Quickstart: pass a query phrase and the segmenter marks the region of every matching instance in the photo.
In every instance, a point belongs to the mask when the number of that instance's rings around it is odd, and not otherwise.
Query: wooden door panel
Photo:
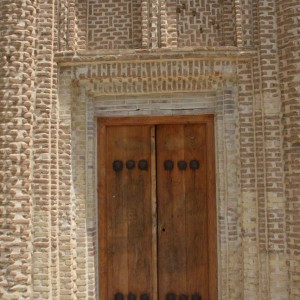
[[[106,137],[107,156],[106,157],[106,177],[107,183],[106,187],[107,201],[107,237],[106,241],[107,245],[107,299],[112,300],[116,293],[120,292],[126,295],[130,292],[137,294],[145,293],[152,294],[152,253],[151,255],[152,235],[151,202],[150,143],[150,126],[113,126],[107,128]],[[116,160],[122,161],[124,168],[120,171],[115,171],[112,163]],[[144,160],[148,162],[148,167],[145,171],[138,168],[138,164],[140,160]],[[128,169],[125,164],[130,160],[134,161],[135,165],[133,169]]]
[[[158,281],[159,299],[165,299],[166,294],[171,292],[176,294],[181,293],[186,290],[186,258],[185,205],[185,185],[184,172],[177,169],[177,160],[184,157],[184,129],[182,125],[175,125],[171,126],[165,125],[161,125],[156,127],[157,170],[157,175],[158,223]],[[166,171],[164,164],[167,159],[173,162],[173,170]]]
[[[197,292],[202,296],[202,300],[208,299],[208,273],[209,269],[208,258],[208,225],[207,196],[207,170],[206,147],[206,125],[189,125],[185,126],[185,159],[190,162],[195,159],[199,161],[199,169],[193,170],[189,169],[185,174],[186,198],[185,197],[186,209],[186,243],[188,279],[187,284],[187,294],[192,294]]]
[[[113,300],[116,293],[122,293],[126,300],[129,293],[134,293],[139,300],[142,293],[149,294],[149,300],[166,300],[167,293],[175,293],[178,300],[180,294],[188,295],[190,300],[193,294],[199,293],[203,300],[217,300],[216,212],[214,166],[214,149],[213,116],[179,116],[177,117],[124,118],[104,118],[99,120],[99,173],[99,283],[101,300]],[[138,166],[140,160],[145,160],[148,164],[147,170],[141,170]],[[117,160],[122,162],[122,170],[114,170],[113,163]],[[127,167],[125,163],[131,160],[135,162],[134,168]],[[194,160],[198,161],[199,167],[194,168],[189,164]],[[179,161],[186,163],[186,168],[177,166]],[[173,166],[164,166],[167,160],[173,162]]]
[[[202,124],[184,124],[182,125],[159,125],[156,130],[157,150],[157,171],[158,181],[157,185],[158,201],[158,273],[159,299],[163,300],[168,293],[191,295],[198,292],[204,300],[208,299],[208,266],[207,203],[207,183],[206,178],[207,174],[206,147],[206,126]],[[172,170],[165,170],[164,165],[165,160],[171,160],[175,163]],[[189,163],[195,159],[200,163],[199,168],[194,170],[190,168]],[[185,161],[187,165],[186,170],[179,170],[177,165],[178,161]]]

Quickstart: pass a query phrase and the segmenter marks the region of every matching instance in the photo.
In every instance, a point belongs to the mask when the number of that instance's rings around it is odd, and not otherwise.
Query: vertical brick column
[[[78,22],[77,15],[76,15],[78,12],[76,8],[77,2],[74,0],[70,1],[69,0],[68,8],[68,12],[69,20],[68,24],[69,28],[68,33],[69,37],[68,38],[68,46],[67,50],[69,50],[76,51],[78,47]]]
[[[237,47],[243,47],[243,33],[242,22],[242,18],[241,5],[240,0],[234,0],[233,5],[234,3],[234,21],[233,19],[234,24],[235,38],[235,43]]]
[[[60,51],[75,50],[75,39],[77,31],[77,26],[75,18],[75,4],[75,0],[62,0],[57,2],[57,12],[59,16],[57,20],[58,38],[57,40],[58,44],[58,50]]]
[[[167,47],[167,42],[168,28],[167,15],[167,11],[166,0],[160,0],[160,20],[159,24],[160,28],[159,27],[160,33],[159,47],[163,48]]]
[[[252,75],[253,66],[252,61],[246,64],[238,66],[239,82],[238,81],[239,113],[240,143],[241,171],[241,211],[243,254],[244,274],[243,299],[260,299],[260,290],[258,274],[260,273],[259,264],[258,233],[258,220],[257,185],[256,146],[255,119],[255,113],[253,105],[253,73]]]
[[[76,11],[76,24],[77,29],[76,33],[77,37],[77,43],[78,49],[83,50],[87,48],[87,38],[88,40],[87,33],[87,27],[88,19],[87,15],[89,7],[88,9],[87,5],[88,1],[86,0],[78,0],[74,3],[76,3],[75,11]],[[91,12],[88,13],[91,14]]]
[[[258,225],[260,260],[260,289],[262,298],[275,300],[288,299],[287,289],[288,285],[288,280],[286,262],[285,204],[283,163],[282,148],[281,103],[279,85],[277,35],[276,24],[277,26],[276,7],[273,0],[259,0],[257,3],[258,20],[256,42],[258,45],[259,53],[257,62],[259,73],[255,76],[257,81],[256,88],[256,131],[258,183],[257,189],[258,195],[258,210],[259,220]]]
[[[34,136],[33,147],[33,157],[34,161],[33,172],[33,215],[32,222],[34,235],[33,240],[33,299],[55,299],[58,295],[59,286],[58,275],[59,272],[58,265],[59,258],[57,237],[58,235],[58,213],[57,200],[58,196],[57,185],[57,137],[57,100],[56,95],[57,73],[57,67],[53,60],[54,54],[57,49],[58,38],[57,31],[58,26],[56,18],[57,14],[57,1],[42,0],[38,2],[37,29],[36,64],[36,91],[35,120],[33,132]]]
[[[280,64],[280,70],[282,109],[283,114],[282,123],[284,127],[283,134],[283,143],[285,170],[285,179],[287,203],[286,208],[286,220],[287,224],[286,228],[287,240],[288,261],[290,286],[289,289],[290,295],[290,299],[300,299],[300,293],[300,204],[300,174],[299,170],[300,166],[300,120],[299,116],[300,108],[300,19],[300,5],[299,1],[287,0],[277,0],[278,30],[278,40]]]
[[[149,13],[150,7],[149,9],[149,4],[147,0],[142,0],[141,3],[141,13],[142,19],[141,19],[142,37],[142,48],[149,48]]]
[[[35,98],[35,68],[36,8],[36,2],[28,0],[24,6],[24,0],[9,1],[3,0],[1,4],[0,15],[0,51],[1,55],[0,66],[0,299],[31,299],[32,247],[31,223],[32,211],[32,180],[33,164],[32,153]]]
[[[91,223],[91,220],[95,220],[95,215],[89,219],[89,216],[87,206],[87,188],[88,190],[87,176],[94,176],[95,173],[90,174],[90,168],[87,170],[87,121],[94,122],[94,114],[87,115],[87,96],[84,89],[80,89],[79,82],[75,81],[72,85],[73,89],[71,104],[71,128],[72,176],[72,183],[74,187],[74,196],[73,200],[75,207],[75,211],[74,220],[76,224],[75,232],[76,244],[76,257],[74,257],[74,263],[76,263],[76,295],[77,299],[95,299],[95,286],[92,289],[91,285],[95,285],[95,281],[96,270],[93,267],[93,277],[88,279],[88,264],[92,267],[93,261],[91,261],[92,255],[88,255],[92,244],[87,244],[88,229],[86,224]],[[96,207],[94,207],[93,213],[96,214]]]
[[[158,25],[159,19],[159,8],[160,8],[159,4],[157,0],[151,1],[152,5],[151,6],[151,21],[150,19],[151,25],[151,29],[150,27],[151,33],[151,38],[150,36],[151,42],[151,48],[158,48],[159,38],[159,29]]]
[[[59,94],[60,103],[59,104],[59,115],[58,148],[58,166],[59,170],[58,175],[58,204],[57,202],[58,216],[57,229],[59,233],[57,239],[59,251],[58,256],[59,261],[55,265],[59,270],[58,276],[59,286],[59,294],[62,299],[87,299],[86,295],[80,297],[76,295],[77,289],[80,296],[81,291],[81,278],[77,278],[76,270],[77,266],[76,259],[77,255],[76,226],[76,200],[74,187],[72,177],[72,166],[71,115],[72,102],[75,96],[72,91],[77,92],[76,86],[72,86],[71,76],[71,72],[67,72],[66,77],[61,77],[60,83],[61,87]],[[86,274],[78,274],[85,278]],[[68,90],[66,87],[72,87]]]
[[[234,20],[236,16],[236,14],[234,11],[234,2],[230,0],[224,0],[221,6],[221,14],[222,18],[221,27],[222,34],[221,35],[221,41],[220,46],[236,46],[236,32],[235,34],[236,28],[236,20]]]
[[[219,244],[219,265],[218,270],[220,278],[219,299],[226,300],[238,300],[243,299],[243,285],[244,275],[242,239],[241,230],[241,194],[239,182],[240,178],[239,143],[239,128],[235,125],[238,123],[237,102],[237,88],[228,83],[224,83],[222,94],[218,95],[216,109],[216,148],[217,152],[216,171],[218,185],[218,202],[219,228],[218,233],[220,241]]]
[[[177,47],[177,11],[176,13],[177,5],[177,1],[165,0],[166,6],[166,14],[167,18],[166,23],[167,21],[167,39],[166,37],[167,42],[167,46],[171,48],[173,47]]]
[[[245,47],[252,47],[254,44],[253,34],[255,7],[256,1],[254,0],[243,0],[238,3],[235,0],[236,8],[240,8],[239,9],[241,16],[241,24],[237,24],[239,31],[237,33],[237,37],[238,45],[240,45],[240,42],[239,37],[241,33],[240,30],[242,31],[242,46]],[[236,19],[239,20],[239,18]]]

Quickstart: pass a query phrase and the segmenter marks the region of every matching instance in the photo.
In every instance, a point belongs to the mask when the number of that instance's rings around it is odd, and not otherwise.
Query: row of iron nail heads
[[[170,293],[166,295],[166,300],[176,300],[176,295],[172,293]],[[124,300],[124,296],[122,293],[119,293],[115,294],[114,300]],[[137,300],[137,296],[135,294],[129,293],[127,297],[127,300]],[[201,300],[201,296],[197,293],[196,293],[192,295],[190,299],[193,300]],[[150,298],[148,294],[143,294],[140,296],[140,300],[150,300]],[[179,300],[189,300],[189,296],[185,295],[180,295],[179,298]]]

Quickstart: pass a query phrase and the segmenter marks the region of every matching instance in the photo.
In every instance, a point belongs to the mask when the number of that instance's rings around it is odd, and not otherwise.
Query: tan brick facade
[[[300,139],[299,135],[300,71],[300,2],[291,0],[192,0],[188,1],[150,0],[103,1],[89,0],[16,1],[2,0],[0,12],[0,274],[0,299],[98,299],[97,193],[96,178],[97,116],[181,115],[213,113],[215,117],[216,177],[218,228],[218,265],[219,299],[226,300],[256,299],[287,300],[300,299],[300,196],[299,183]]]

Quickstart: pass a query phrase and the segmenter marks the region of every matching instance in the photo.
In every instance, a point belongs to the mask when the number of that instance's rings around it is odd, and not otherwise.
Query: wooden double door
[[[208,116],[133,118],[100,118],[98,125],[98,170],[99,184],[98,188],[99,200],[98,206],[99,222],[99,276],[100,300],[140,299],[145,300],[198,300],[217,299],[216,213],[215,195],[213,115]]]

